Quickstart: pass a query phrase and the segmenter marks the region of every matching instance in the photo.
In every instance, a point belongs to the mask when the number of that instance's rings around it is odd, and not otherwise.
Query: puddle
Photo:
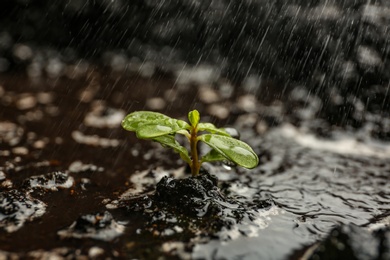
[[[309,239],[298,237],[293,233],[294,224],[291,220],[292,215],[286,213],[282,214],[276,213],[278,210],[276,209],[275,215],[271,214],[267,217],[266,226],[257,227],[253,235],[249,236],[246,236],[241,233],[227,241],[215,239],[203,244],[198,244],[194,247],[192,255],[193,259],[232,259],[236,258],[245,259],[289,259],[289,257],[295,250],[299,250],[305,245],[311,242]],[[291,241],[293,238],[294,242]]]
[[[293,139],[295,142],[301,146],[313,149],[317,149],[331,152],[339,154],[354,155],[385,158],[390,158],[390,142],[382,142],[371,140],[368,142],[363,142],[356,139],[356,137],[341,133],[336,137],[332,140],[327,140],[321,139],[310,133],[301,132],[296,128],[290,125],[285,125],[279,129],[278,129],[284,137]]]

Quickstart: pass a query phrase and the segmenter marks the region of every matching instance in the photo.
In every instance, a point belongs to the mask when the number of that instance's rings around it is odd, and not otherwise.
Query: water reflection
[[[236,257],[243,259],[286,259],[295,250],[311,244],[327,235],[332,228],[341,224],[348,224],[352,223],[361,226],[367,226],[376,225],[373,216],[384,214],[389,211],[390,199],[387,193],[390,189],[390,184],[387,180],[390,172],[390,160],[383,156],[368,156],[365,149],[354,151],[340,155],[336,146],[333,151],[315,146],[308,148],[289,136],[283,135],[283,126],[264,135],[263,144],[271,153],[270,160],[254,170],[241,170],[239,175],[232,171],[230,178],[222,178],[226,193],[230,196],[239,198],[242,203],[249,205],[255,202],[257,198],[272,198],[279,214],[271,214],[265,219],[266,225],[255,225],[256,220],[250,220],[257,236],[243,232],[227,241],[212,240],[205,244],[195,245],[193,258],[218,259],[230,259]],[[222,177],[223,167],[209,166],[211,171]],[[238,223],[236,228],[243,224]],[[334,146],[339,144],[336,140]]]

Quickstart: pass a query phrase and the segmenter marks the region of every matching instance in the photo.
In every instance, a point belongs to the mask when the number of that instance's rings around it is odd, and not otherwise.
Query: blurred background
[[[214,81],[220,77],[227,78],[246,90],[271,99],[286,97],[294,89],[292,108],[286,110],[295,112],[297,103],[309,103],[308,96],[318,98],[314,113],[324,121],[319,122],[324,129],[334,125],[354,129],[363,127],[369,136],[389,141],[389,81],[390,77],[389,44],[390,3],[386,1],[347,0],[343,1],[301,0],[288,1],[268,0],[255,1],[251,0],[185,0],[154,1],[144,0],[127,1],[115,0],[92,1],[88,0],[48,1],[42,0],[3,0],[0,9],[0,72],[5,73],[17,70],[26,72],[30,78],[45,75],[55,77],[65,75],[69,65],[82,67],[89,63],[102,65],[116,71],[133,71],[150,78],[156,71],[180,75],[184,67],[198,68],[198,73],[203,81]],[[294,124],[303,120],[303,115],[294,112]],[[181,79],[189,77],[187,72]]]

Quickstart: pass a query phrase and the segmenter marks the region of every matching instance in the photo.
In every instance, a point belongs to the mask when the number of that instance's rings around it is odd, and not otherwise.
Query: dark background
[[[331,1],[319,0],[307,1],[261,0],[255,1],[229,0],[180,0],[162,1],[140,0],[129,1],[119,0],[112,1],[72,0],[65,1],[23,0],[3,0],[0,5],[0,68],[3,72],[21,69],[36,59],[46,60],[55,57],[65,63],[73,63],[82,58],[105,66],[107,54],[114,53],[121,55],[125,58],[151,62],[161,69],[168,71],[176,64],[186,63],[195,65],[205,63],[222,69],[222,75],[239,83],[249,75],[257,75],[290,89],[301,85],[322,100],[322,106],[319,117],[324,118],[329,124],[344,127],[361,128],[369,120],[373,125],[372,136],[390,141],[390,117],[389,87],[390,77],[389,46],[390,2],[358,0]],[[34,54],[40,53],[40,57],[35,56],[21,57],[14,50],[19,43],[28,46]]]

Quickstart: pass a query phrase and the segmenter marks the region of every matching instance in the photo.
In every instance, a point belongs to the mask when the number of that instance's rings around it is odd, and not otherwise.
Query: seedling
[[[240,166],[247,168],[253,168],[257,166],[258,162],[258,158],[256,154],[249,145],[232,137],[223,128],[216,128],[212,123],[201,123],[199,113],[196,109],[188,113],[189,124],[185,121],[172,118],[160,113],[148,111],[140,111],[134,112],[126,116],[122,122],[122,127],[129,131],[135,131],[137,138],[150,140],[158,142],[165,147],[169,147],[180,154],[181,158],[190,165],[192,176],[197,176],[202,163],[206,162],[221,161],[228,160]],[[175,134],[182,134],[188,139],[190,146],[190,152],[175,139]],[[201,141],[211,147],[210,151],[201,157],[198,152],[198,142]]]

